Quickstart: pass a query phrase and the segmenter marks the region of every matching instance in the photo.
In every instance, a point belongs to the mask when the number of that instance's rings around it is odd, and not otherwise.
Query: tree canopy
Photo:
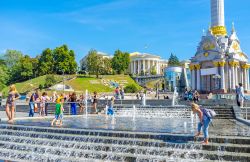
[[[87,61],[87,69],[89,73],[96,75],[97,79],[98,78],[103,69],[103,60],[101,55],[97,54],[97,51],[93,49],[92,49],[88,52]]]
[[[121,50],[116,50],[113,58],[112,59],[112,68],[119,74],[123,73],[128,69],[130,61],[129,53],[120,51]]]
[[[168,66],[180,66],[180,62],[177,56],[172,53],[171,53],[170,57],[168,61]]]
[[[7,85],[20,81],[24,81],[35,77],[47,74],[61,74],[63,73],[68,74],[72,74],[76,73],[77,69],[77,64],[75,60],[75,55],[73,50],[68,49],[67,45],[63,45],[52,50],[49,47],[42,51],[41,55],[36,56],[35,58],[31,58],[29,55],[25,55],[21,52],[16,50],[8,50],[1,56],[0,61],[0,90]]]

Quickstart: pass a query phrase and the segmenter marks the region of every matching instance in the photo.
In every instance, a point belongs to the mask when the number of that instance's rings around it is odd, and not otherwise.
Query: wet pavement
[[[63,120],[63,124],[62,128],[88,129],[104,130],[125,131],[144,132],[167,133],[179,134],[194,135],[197,129],[197,123],[195,120],[192,122],[190,118],[135,118],[135,120],[130,117],[116,117],[114,118],[101,115],[94,116],[88,116],[87,118],[83,116],[65,117]],[[243,136],[250,137],[250,127],[243,124],[232,119],[214,119],[211,126],[210,124],[209,133],[212,136]],[[27,119],[16,120],[15,123],[17,125],[22,125],[44,127],[51,127],[50,124],[51,118],[29,118]],[[6,123],[4,120],[2,123]]]

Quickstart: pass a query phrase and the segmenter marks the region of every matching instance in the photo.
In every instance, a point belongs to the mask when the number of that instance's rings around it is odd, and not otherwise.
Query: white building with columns
[[[146,53],[132,52],[134,53],[130,53],[130,58],[129,73],[136,75],[150,75],[152,70],[155,70],[157,75],[163,75],[164,71],[164,68],[167,67],[169,61],[161,59],[161,57],[159,56]]]
[[[230,34],[228,34],[225,26],[224,13],[224,0],[211,0],[211,26],[208,30],[202,37],[197,49],[195,56],[191,60],[190,68],[191,72],[191,85],[192,89],[196,89],[202,92],[219,92],[223,93],[232,92],[235,90],[235,86],[241,83],[246,91],[250,90],[249,77],[249,69],[250,65],[248,62],[248,56],[242,51],[240,46],[240,42],[238,38],[233,23],[232,29]]]

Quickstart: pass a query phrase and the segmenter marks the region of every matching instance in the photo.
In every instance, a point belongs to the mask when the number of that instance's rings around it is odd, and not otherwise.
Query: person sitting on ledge
[[[207,99],[212,99],[213,95],[212,92],[210,92],[207,97]]]

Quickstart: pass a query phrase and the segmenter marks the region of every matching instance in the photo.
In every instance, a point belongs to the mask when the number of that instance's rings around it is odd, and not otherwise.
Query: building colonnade
[[[216,69],[217,73],[218,74],[211,74],[206,76],[201,74],[202,67],[202,63],[194,63],[190,64],[191,78],[191,85],[192,89],[195,89],[199,91],[215,91],[225,93],[234,91],[236,86],[240,83],[242,83],[244,88],[246,91],[250,90],[249,77],[249,71],[250,65],[245,62],[240,62],[236,60],[232,59],[234,60],[227,60],[229,61],[221,60],[217,60],[213,61],[213,66],[212,68]],[[204,87],[209,87],[209,90],[208,88]],[[203,85],[208,85],[206,86]]]
[[[150,74],[151,69],[154,68],[155,68],[157,74],[161,74],[161,68],[162,64],[161,64],[160,60],[144,59],[135,59],[130,62],[130,72],[133,74],[137,74],[139,75],[143,73],[143,74],[147,73]]]

